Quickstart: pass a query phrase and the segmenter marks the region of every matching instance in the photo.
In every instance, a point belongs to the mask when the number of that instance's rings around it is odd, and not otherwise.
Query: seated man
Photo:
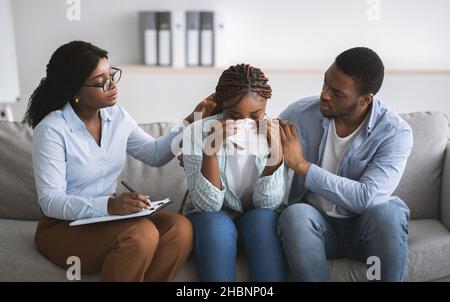
[[[368,48],[359,47],[347,50],[340,54],[325,74],[321,96],[300,100],[290,105],[281,115],[281,137],[285,164],[295,171],[289,197],[289,205],[282,213],[279,220],[279,232],[289,267],[298,281],[330,281],[330,275],[327,259],[346,257],[371,264],[374,258],[380,267],[370,279],[385,281],[401,281],[404,277],[408,254],[408,227],[409,209],[402,200],[392,195],[400,180],[413,144],[412,131],[408,124],[395,112],[374,97],[381,87],[384,75],[384,66],[378,55]]]

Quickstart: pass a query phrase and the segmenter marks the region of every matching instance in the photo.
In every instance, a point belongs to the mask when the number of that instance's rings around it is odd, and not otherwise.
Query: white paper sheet
[[[171,202],[169,198],[163,200],[157,201],[151,201],[151,206],[147,209],[143,210],[143,211],[127,215],[111,215],[100,217],[81,219],[72,222],[68,226],[74,226],[88,224],[103,222],[110,221],[126,219],[151,215]]]

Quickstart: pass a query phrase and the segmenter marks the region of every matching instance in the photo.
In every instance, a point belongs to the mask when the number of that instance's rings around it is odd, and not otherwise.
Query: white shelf
[[[118,66],[128,72],[143,73],[185,73],[189,74],[196,73],[210,73],[215,74],[220,73],[227,68],[209,67],[191,67],[177,68],[173,67],[151,66],[135,64],[126,64]],[[316,67],[312,68],[292,67],[261,67],[265,73],[298,73],[302,74],[315,73],[322,73],[329,67],[322,68]],[[450,74],[450,69],[436,69],[414,68],[409,69],[386,69],[386,74],[425,74],[438,75],[440,74],[445,75]]]
[[[136,65],[132,65],[128,64],[126,65],[119,65],[119,69],[120,68],[128,72],[145,73],[217,73],[222,72],[225,68],[224,69],[213,67],[187,67],[183,68],[167,67],[158,66]]]

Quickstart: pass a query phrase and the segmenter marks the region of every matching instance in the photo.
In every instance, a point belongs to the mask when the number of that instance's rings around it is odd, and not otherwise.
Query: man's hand
[[[108,213],[111,215],[125,215],[139,212],[151,205],[150,204],[150,200],[148,195],[139,194],[135,193],[124,193],[117,197],[110,197],[108,201]]]
[[[281,142],[283,150],[284,161],[287,166],[295,171],[301,175],[305,176],[311,164],[307,161],[304,158],[300,139],[297,132],[295,125],[288,121],[280,120],[280,132]]]
[[[207,97],[199,103],[197,105],[192,113],[186,118],[185,119],[189,124],[193,122],[194,122],[194,113],[196,112],[200,114],[202,119],[210,116],[214,114],[215,113],[215,109],[217,109],[217,105],[215,101],[215,93],[213,93]]]

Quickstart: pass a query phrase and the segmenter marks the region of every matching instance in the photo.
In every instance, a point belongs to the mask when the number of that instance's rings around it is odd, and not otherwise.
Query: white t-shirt
[[[259,175],[257,169],[255,161],[257,156],[253,155],[248,155],[248,151],[236,149],[234,154],[231,155],[227,155],[226,174],[228,184],[230,188],[241,201],[244,212],[252,208],[253,208],[252,195]]]
[[[333,118],[330,123],[323,155],[320,167],[334,174],[338,174],[338,170],[339,164],[345,152],[352,142],[356,135],[361,129],[367,118],[367,116],[356,130],[346,137],[342,138],[337,135],[335,126],[335,122]],[[346,218],[350,216],[339,213],[339,207],[337,207],[335,203],[329,201],[323,198],[314,192],[308,191],[305,197],[306,201],[325,213],[330,216],[338,218]]]

